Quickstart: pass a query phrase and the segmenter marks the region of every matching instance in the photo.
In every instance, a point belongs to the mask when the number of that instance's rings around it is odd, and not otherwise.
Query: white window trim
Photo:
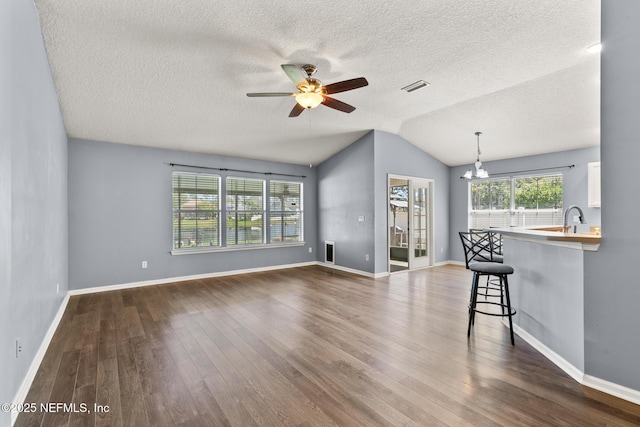
[[[247,246],[252,247],[257,247],[268,244],[266,239],[268,226],[267,205],[267,192],[268,180],[260,178],[255,178],[236,176],[227,176],[223,178],[224,184],[220,186],[224,188],[224,202],[221,211],[224,215],[224,224],[227,232],[223,234],[225,240],[219,245],[223,248],[230,248]],[[228,179],[261,181],[262,185],[262,207],[260,211],[254,210],[227,210],[228,187],[227,189]],[[248,212],[261,212],[262,218],[262,242],[258,243],[237,243],[229,244],[229,237],[228,233],[229,229],[227,222],[227,214],[230,213],[238,214]]]
[[[215,246],[205,246],[174,248],[169,251],[171,255],[187,255],[208,253],[241,251],[258,249],[297,247],[305,246],[304,233],[304,181],[286,181],[274,179],[273,182],[286,182],[300,185],[300,210],[296,211],[301,215],[300,234],[300,240],[291,242],[270,242],[267,238],[270,234],[270,209],[268,202],[271,179],[255,179],[263,182],[263,242],[251,244],[236,244],[228,245],[226,239],[226,233],[223,234],[221,228],[218,232],[219,245]],[[223,227],[223,221],[222,216],[225,216],[224,224],[226,225],[226,184],[227,178],[246,179],[253,179],[248,177],[234,176],[222,176],[217,174],[197,173],[185,171],[172,171],[172,177],[174,173],[197,175],[209,176],[218,178],[219,213],[219,227]],[[171,229],[171,236],[174,232],[172,224]],[[173,220],[173,207],[172,209],[172,222]]]
[[[170,251],[171,255],[186,255],[221,252],[229,252],[250,250],[257,249],[259,250],[273,248],[281,248],[305,246],[307,242],[301,241],[299,242],[260,244],[255,244],[239,245],[220,247],[200,247],[176,249]]]
[[[298,213],[300,217],[300,233],[299,240],[295,242],[278,242],[270,243],[278,245],[280,244],[285,245],[295,243],[299,243],[304,241],[304,183],[300,181],[274,180],[269,180],[267,187],[269,191],[267,203],[267,208],[269,224],[269,230],[267,230],[267,243],[271,242],[271,225],[272,213],[284,213],[288,211],[272,211],[270,202],[271,194],[271,183],[281,183],[299,185],[300,187],[300,209],[296,211],[292,211]]]
[[[221,193],[222,177],[217,174],[210,174],[198,173],[182,171],[172,171],[172,204],[173,202],[173,178],[175,174],[198,176],[212,177],[217,178],[217,182],[218,210],[213,210],[213,212],[216,212],[218,216],[218,227],[217,236],[218,244],[211,248],[217,248],[221,247],[222,243],[221,224],[221,217],[223,213],[221,209]],[[172,243],[173,241],[173,235],[175,231],[173,224],[173,216],[175,212],[172,206]],[[192,247],[175,248],[175,247],[171,250],[184,250]],[[200,248],[209,248],[204,246],[199,247]]]

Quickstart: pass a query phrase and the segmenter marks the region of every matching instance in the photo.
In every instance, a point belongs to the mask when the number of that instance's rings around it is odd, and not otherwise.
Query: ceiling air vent
[[[423,80],[419,80],[402,88],[400,89],[407,92],[411,92],[416,90],[430,85],[431,84]]]

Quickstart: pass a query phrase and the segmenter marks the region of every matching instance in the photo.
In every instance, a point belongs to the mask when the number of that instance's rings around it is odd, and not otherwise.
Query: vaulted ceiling
[[[372,129],[398,134],[446,164],[457,165],[473,162],[476,152],[475,131],[483,131],[480,141],[484,161],[599,145],[600,56],[585,50],[600,41],[600,0],[482,0],[332,1],[296,2],[281,0],[188,1],[132,0],[35,0],[67,132],[69,137],[303,164],[318,164]],[[294,118],[287,117],[295,101],[292,97],[248,98],[246,92],[285,92],[297,90],[279,65],[288,63],[317,65],[316,75],[324,84],[364,76],[370,85],[334,97],[357,108],[348,115],[321,105]],[[409,93],[400,89],[420,79],[431,85]]]

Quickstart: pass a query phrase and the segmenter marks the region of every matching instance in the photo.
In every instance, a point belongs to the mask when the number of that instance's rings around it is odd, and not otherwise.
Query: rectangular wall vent
[[[325,263],[328,263],[335,264],[335,253],[334,242],[332,241],[325,241]]]

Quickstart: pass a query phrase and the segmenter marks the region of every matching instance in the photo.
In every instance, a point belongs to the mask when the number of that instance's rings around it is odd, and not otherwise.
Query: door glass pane
[[[421,187],[415,187],[414,192],[413,221],[413,235],[414,257],[424,257],[428,255],[427,248],[428,248],[427,219],[427,203],[428,199],[427,194],[427,188]]]
[[[389,235],[388,239],[389,247],[389,257],[390,271],[395,271],[406,270],[409,266],[409,232],[410,228],[409,219],[409,181],[405,179],[401,179],[391,178],[389,184],[389,208],[388,213]]]

